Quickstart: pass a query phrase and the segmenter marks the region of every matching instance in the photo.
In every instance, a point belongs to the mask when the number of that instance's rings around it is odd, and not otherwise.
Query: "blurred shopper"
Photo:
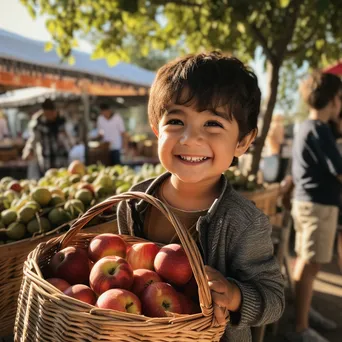
[[[3,112],[1,110],[0,113],[0,141],[5,138],[9,136],[9,133],[7,121],[5,116]]]
[[[310,106],[309,118],[301,124],[297,133],[294,138],[292,173],[295,186],[292,213],[296,234],[296,243],[295,247],[297,256],[294,272],[294,278],[296,282],[296,332],[286,334],[289,341],[327,342],[328,340],[309,327],[309,314],[313,291],[313,282],[322,264],[331,262],[338,217],[338,210],[340,191],[340,181],[342,177],[342,159],[340,155],[333,135],[327,121],[336,119],[342,108],[342,81],[336,76],[331,74],[315,73],[301,84],[301,94],[304,100]],[[310,325],[317,328],[330,329],[337,327],[335,323],[326,319],[317,312],[312,310],[310,318]]]
[[[124,122],[120,114],[116,112],[113,113],[108,103],[101,103],[100,106],[101,114],[98,118],[97,122],[97,126],[98,132],[101,136],[104,141],[110,143],[110,159],[112,165],[121,164],[121,150],[122,150],[125,133],[125,129]]]
[[[65,129],[65,120],[58,113],[53,102],[49,98],[42,103],[42,110],[34,114],[29,124],[30,131],[30,135],[24,148],[23,153],[23,159],[28,160],[37,159],[41,175],[50,168],[55,168],[66,167],[68,164],[68,152],[71,147],[71,140]]]
[[[337,232],[337,244],[338,264],[339,268],[341,273],[342,273],[342,190],[340,193],[339,212],[339,214]],[[332,120],[329,122],[333,133],[336,139],[338,148],[341,155],[342,155],[342,110],[337,120],[336,121],[332,121]]]

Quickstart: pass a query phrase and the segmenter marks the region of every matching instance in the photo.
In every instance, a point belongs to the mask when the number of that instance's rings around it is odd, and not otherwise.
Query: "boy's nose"
[[[183,131],[183,133],[180,139],[180,143],[184,145],[189,144],[198,144],[204,139],[200,130],[196,128],[193,128],[189,127]]]

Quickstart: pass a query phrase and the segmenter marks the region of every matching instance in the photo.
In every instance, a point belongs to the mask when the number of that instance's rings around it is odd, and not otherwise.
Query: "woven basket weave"
[[[62,236],[43,243],[30,253],[24,265],[24,275],[18,300],[18,306],[15,327],[15,341],[57,342],[94,341],[133,341],[170,342],[219,341],[225,330],[225,326],[219,326],[214,319],[211,293],[204,272],[204,266],[197,245],[187,231],[162,202],[144,193],[136,192],[128,192],[110,198],[88,210],[82,217],[75,222],[70,230]],[[109,310],[100,309],[65,295],[43,279],[41,268],[47,265],[53,255],[59,250],[69,246],[75,246],[86,248],[91,240],[96,234],[79,233],[80,229],[92,218],[121,201],[134,198],[145,200],[156,207],[167,217],[174,227],[191,265],[199,290],[199,299],[202,312],[191,315],[172,314],[168,317],[155,318]],[[145,240],[134,237],[121,235],[129,245]]]

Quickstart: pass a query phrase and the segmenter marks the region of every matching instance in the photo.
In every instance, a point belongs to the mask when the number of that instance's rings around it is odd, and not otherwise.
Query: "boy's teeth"
[[[180,154],[180,158],[183,160],[189,161],[192,162],[199,162],[207,159],[207,157],[197,157],[185,156],[181,156]]]

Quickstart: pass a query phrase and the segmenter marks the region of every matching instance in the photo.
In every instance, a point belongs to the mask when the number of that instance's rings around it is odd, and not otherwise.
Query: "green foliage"
[[[280,72],[280,81],[278,89],[277,106],[285,115],[289,115],[295,112],[297,104],[299,97],[298,90],[300,81],[308,71],[308,66],[306,65],[299,69],[291,61],[287,60],[284,62]]]
[[[305,60],[314,66],[321,66],[339,58],[342,47],[342,19],[341,0],[256,0],[252,1],[242,0],[170,0],[166,1],[150,0],[21,0],[33,16],[45,14],[49,17],[46,25],[61,56],[69,57],[75,44],[75,36],[82,34],[96,34],[98,38],[93,57],[98,58],[106,57],[109,63],[113,64],[120,60],[129,60],[131,56],[126,41],[132,37],[139,47],[139,55],[146,56],[153,50],[164,50],[176,45],[180,41],[184,42],[188,51],[196,51],[212,49],[220,49],[226,52],[232,52],[244,60],[252,59],[256,48],[261,45],[267,58],[281,61],[289,58],[295,65],[301,66]]]

